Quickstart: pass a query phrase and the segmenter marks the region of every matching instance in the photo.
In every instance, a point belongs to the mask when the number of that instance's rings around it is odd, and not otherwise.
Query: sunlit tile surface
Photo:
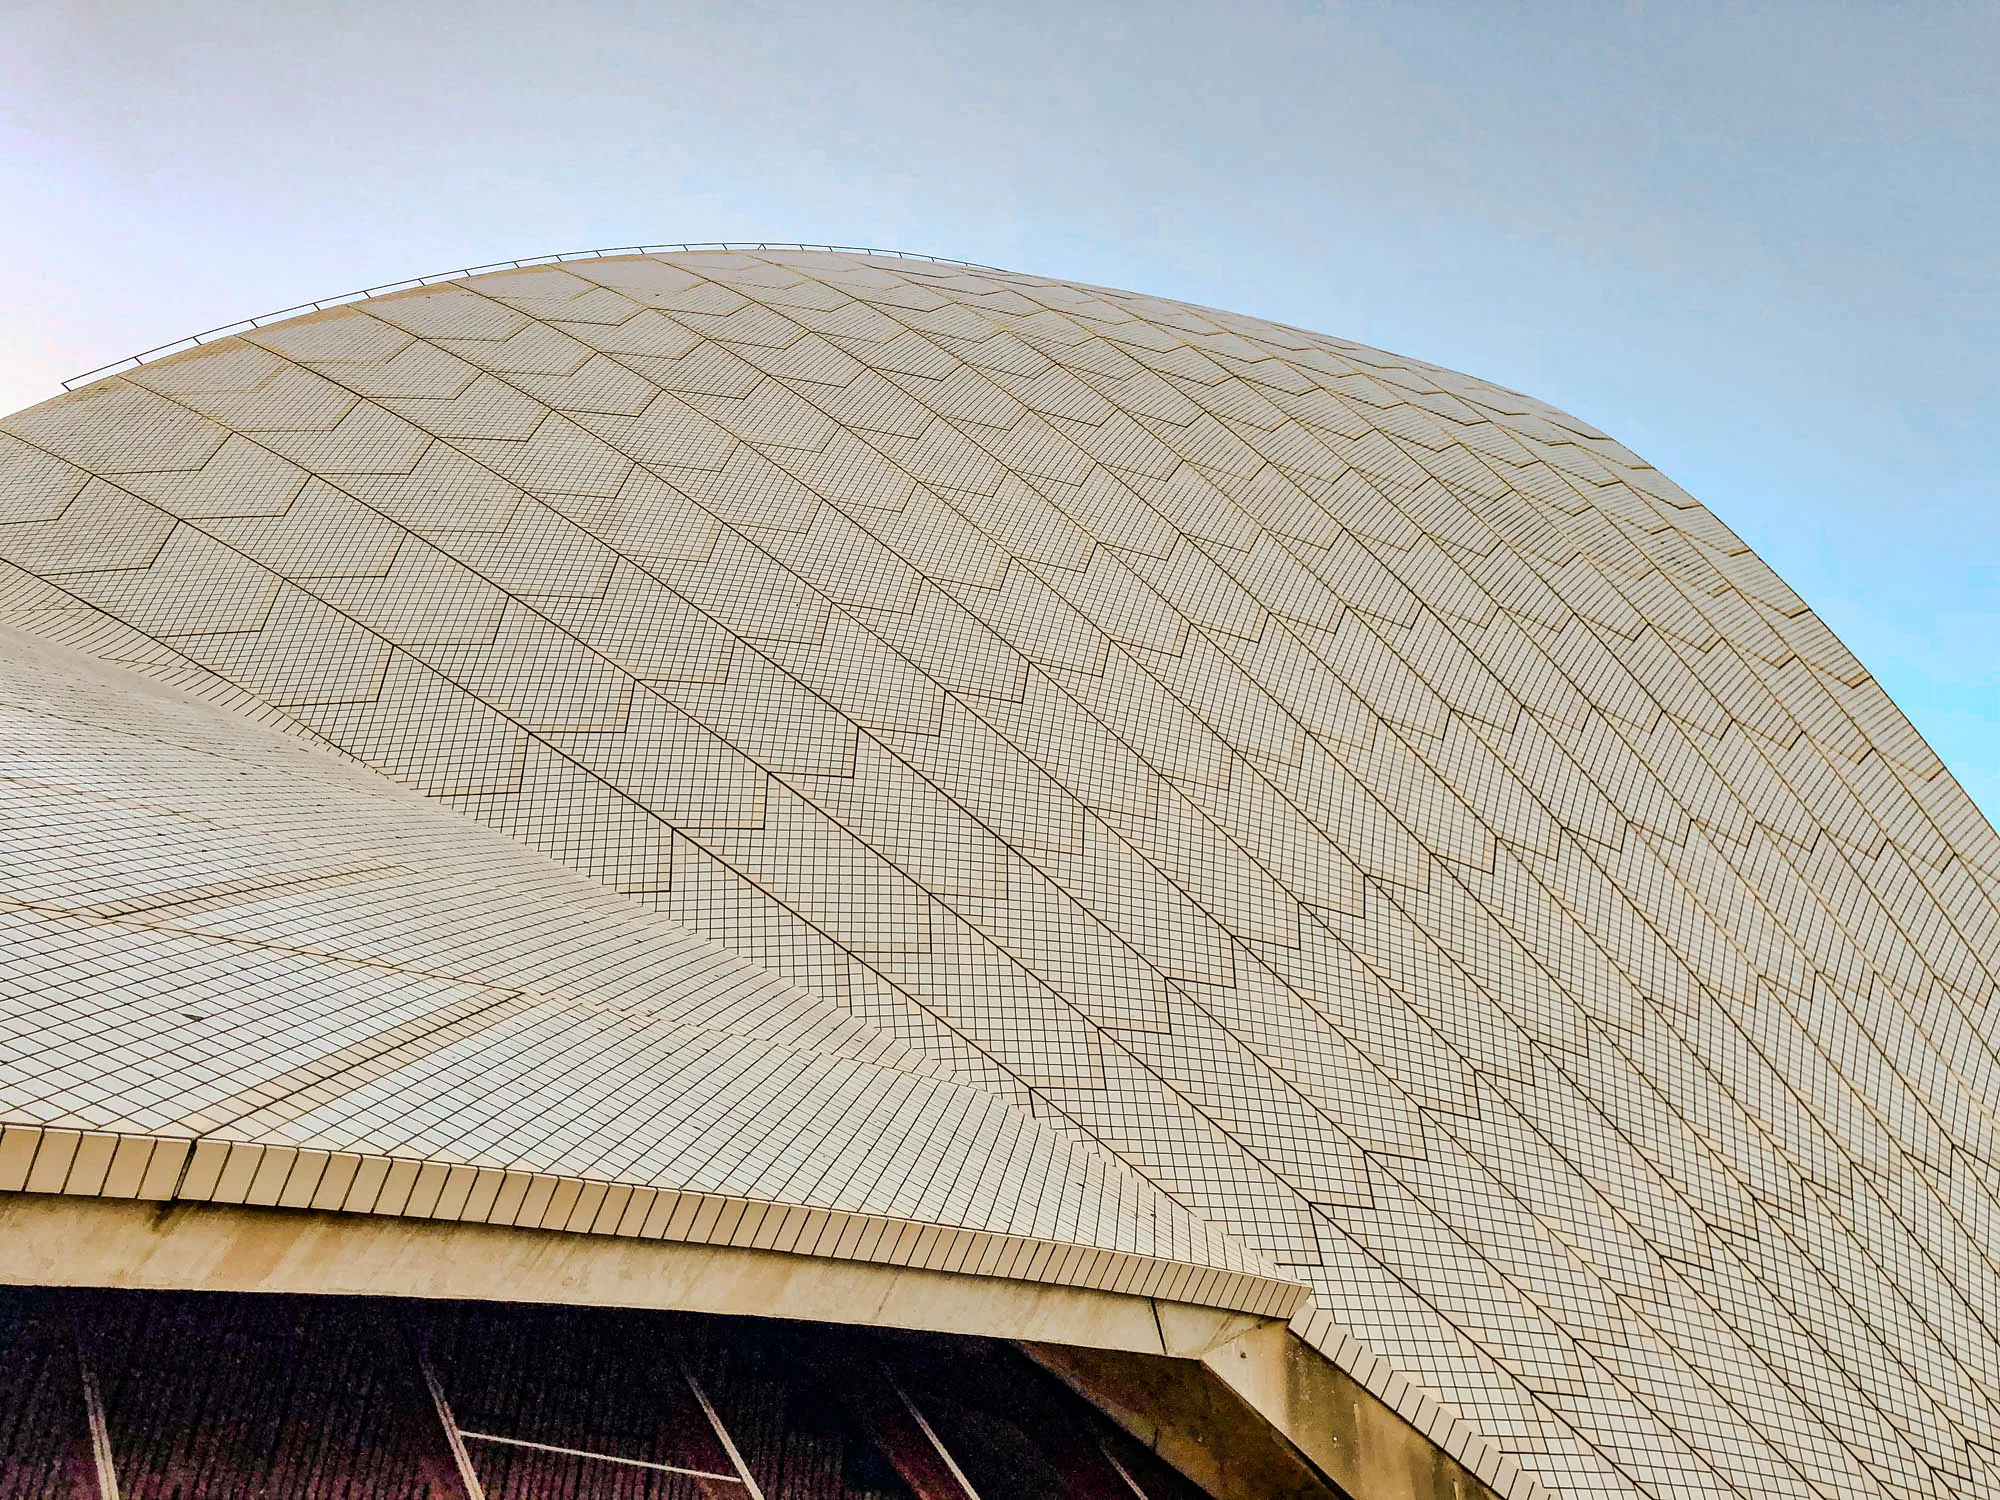
[[[61,645],[0,630],[0,1189],[308,1207],[750,1247],[1163,1295],[1262,1312],[1291,1312],[1297,1286],[1075,1132],[1060,1131],[767,970],[363,769]]]
[[[493,274],[338,308],[145,366],[9,420],[0,455],[0,618],[120,667],[84,686],[9,690],[7,878],[9,1046],[49,1048],[61,1066],[5,1073],[7,1118],[71,1129],[195,1134],[410,1162],[403,1197],[502,1157],[562,1181],[667,1184],[1083,1244],[1229,1273],[1253,1301],[1276,1269],[1313,1290],[1294,1327],[1506,1494],[2000,1495],[2000,1280],[1996,1271],[2000,839],[1851,654],[1721,522],[1615,442],[1529,398],[1333,338],[1112,291],[880,257],[777,251],[611,258]],[[255,751],[194,748],[141,724],[128,671],[296,730],[518,842],[441,817],[403,790],[259,730]],[[742,1160],[704,1155],[701,1131],[724,1131]],[[218,707],[199,733],[250,735]]]

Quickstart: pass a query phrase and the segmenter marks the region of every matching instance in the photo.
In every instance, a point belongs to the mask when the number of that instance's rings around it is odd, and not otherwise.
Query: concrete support
[[[1162,1303],[1157,1308],[1165,1360],[1137,1358],[1115,1351],[1037,1344],[1024,1345],[1029,1353],[1220,1500],[1324,1494],[1323,1477],[1355,1500],[1497,1500],[1491,1489],[1281,1323]]]

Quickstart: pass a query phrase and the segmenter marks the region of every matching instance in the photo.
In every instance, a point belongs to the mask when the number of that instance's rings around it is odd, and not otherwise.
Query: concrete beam
[[[47,1286],[297,1293],[498,1301],[680,1310],[1047,1341],[1161,1354],[1160,1324],[1151,1299],[1092,1290],[754,1250],[314,1211],[0,1193],[0,1283]]]
[[[1139,1358],[1121,1351],[1036,1344],[1026,1350],[1160,1455],[1222,1500],[1324,1493],[1307,1482],[1329,1481],[1352,1500],[1497,1500],[1491,1489],[1365,1388],[1279,1323],[1170,1304],[1157,1305],[1165,1360]]]

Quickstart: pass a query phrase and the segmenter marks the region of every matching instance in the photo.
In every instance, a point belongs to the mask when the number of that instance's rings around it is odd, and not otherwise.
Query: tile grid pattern
[[[645,256],[483,276],[273,327],[110,380],[6,423],[0,555],[19,570],[7,609],[75,633],[107,615],[354,756],[723,941],[1062,1130],[1086,1136],[1316,1291],[1296,1328],[1505,1494],[2000,1494],[2000,1282],[1987,1246],[2000,1186],[1990,1014],[2000,959],[2000,840],[1852,656],[1722,523],[1617,444],[1541,404],[1451,373],[1296,329],[1038,278],[818,253]]]
[[[1289,1316],[1306,1294],[1086,1142],[1054,1136],[1022,1112],[741,958],[370,772],[68,650],[0,629],[0,1190],[313,1208],[768,1250],[1193,1301],[1271,1316]]]
[[[575,260],[705,251],[817,251],[926,262],[961,267],[981,272],[997,269],[972,262],[915,252],[865,247],[771,241],[718,241],[596,248],[506,260],[413,277],[295,305],[247,319],[241,319],[126,356],[62,381],[63,390],[74,390],[97,379],[230,336],[309,313],[423,286],[462,280],[481,273],[564,263]]]

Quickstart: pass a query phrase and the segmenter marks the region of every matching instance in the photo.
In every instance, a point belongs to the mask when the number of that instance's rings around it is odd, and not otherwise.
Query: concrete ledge
[[[133,1289],[271,1292],[481,1300],[660,1309],[910,1329],[1163,1354],[1161,1323],[1151,1299],[1109,1292],[755,1250],[300,1210],[80,1198],[61,1195],[0,1194],[0,1284]],[[1229,1315],[1188,1308],[1195,1326]]]
[[[698,1245],[983,1277],[1193,1303],[1266,1317],[1291,1317],[1309,1300],[1306,1287],[1263,1271],[1230,1268],[1065,1240],[725,1194],[386,1154],[346,1152],[213,1136],[199,1138],[0,1124],[0,1192],[316,1211],[348,1217],[369,1216]]]

